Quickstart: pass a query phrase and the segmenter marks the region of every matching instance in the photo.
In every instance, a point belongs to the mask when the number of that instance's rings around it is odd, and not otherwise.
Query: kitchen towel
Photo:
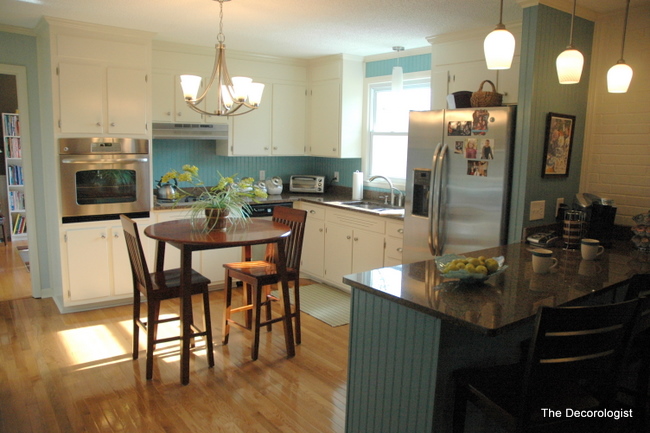
[[[352,186],[352,200],[363,200],[363,172],[358,171],[358,170],[353,173]]]

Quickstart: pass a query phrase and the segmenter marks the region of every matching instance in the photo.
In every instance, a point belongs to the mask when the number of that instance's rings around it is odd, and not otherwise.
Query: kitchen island
[[[534,315],[540,306],[554,306],[609,302],[621,293],[633,274],[650,272],[650,255],[634,250],[630,242],[622,242],[609,249],[597,261],[583,261],[578,250],[552,249],[560,264],[550,273],[543,275],[533,273],[529,244],[513,244],[469,253],[465,256],[505,257],[506,270],[477,285],[464,285],[455,280],[446,280],[438,271],[433,260],[373,270],[345,276],[344,282],[352,287],[352,295],[346,433],[387,432],[450,432],[454,392],[450,372],[463,367],[516,362],[520,355],[519,342],[532,335]],[[470,424],[478,420],[470,420],[466,431],[486,431],[484,426]]]

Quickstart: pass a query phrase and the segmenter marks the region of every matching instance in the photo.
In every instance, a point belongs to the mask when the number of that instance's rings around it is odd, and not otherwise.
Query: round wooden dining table
[[[288,283],[286,269],[286,258],[284,246],[284,240],[291,234],[291,229],[286,225],[273,221],[261,219],[252,219],[243,224],[231,225],[224,231],[202,231],[202,224],[195,224],[189,219],[184,219],[157,223],[149,226],[144,230],[145,235],[157,241],[155,265],[157,271],[163,271],[164,265],[165,244],[169,244],[179,249],[181,254],[180,314],[181,328],[181,355],[180,359],[181,367],[181,382],[184,386],[189,383],[189,364],[190,346],[192,335],[191,326],[192,308],[190,291],[185,289],[191,280],[192,260],[192,252],[204,250],[235,247],[240,246],[244,247],[243,259],[250,259],[250,246],[262,244],[276,244],[275,255],[277,270],[281,279],[281,295],[284,311],[290,311]],[[295,351],[292,322],[290,316],[286,315],[283,321],[288,358],[294,356]]]

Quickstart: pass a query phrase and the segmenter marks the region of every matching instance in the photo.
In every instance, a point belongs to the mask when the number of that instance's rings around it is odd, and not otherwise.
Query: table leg
[[[276,257],[277,258],[276,265],[277,272],[280,276],[281,285],[280,296],[284,314],[284,318],[283,322],[287,354],[288,358],[295,356],[295,347],[291,314],[290,296],[289,292],[288,279],[286,268],[286,256],[284,244],[284,239],[279,240],[275,249]]]
[[[181,348],[180,359],[181,369],[180,374],[181,378],[181,382],[184,386],[189,383],[189,376],[190,346],[192,334],[191,325],[192,310],[191,295],[189,288],[191,282],[192,250],[187,245],[183,245],[180,250],[181,254],[181,268],[180,291],[180,328]]]
[[[164,269],[164,262],[165,250],[166,242],[164,241],[157,241],[157,246],[155,256],[155,272],[162,272]]]

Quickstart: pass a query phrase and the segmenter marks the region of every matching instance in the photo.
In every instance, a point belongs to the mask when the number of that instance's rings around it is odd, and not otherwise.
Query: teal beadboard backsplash
[[[216,185],[218,177],[217,171],[226,176],[237,174],[240,177],[252,177],[258,180],[260,170],[264,170],[267,178],[278,176],[287,184],[291,175],[297,174],[326,175],[328,183],[336,170],[340,173],[340,179],[339,186],[352,187],[352,173],[357,170],[361,170],[361,158],[342,159],[305,156],[285,157],[246,157],[220,156],[216,155],[216,144],[213,140],[163,139],[154,139],[152,147],[153,151],[153,173],[154,187],[157,182],[165,173],[171,169],[181,170],[184,163],[198,166],[201,179],[208,185]]]

